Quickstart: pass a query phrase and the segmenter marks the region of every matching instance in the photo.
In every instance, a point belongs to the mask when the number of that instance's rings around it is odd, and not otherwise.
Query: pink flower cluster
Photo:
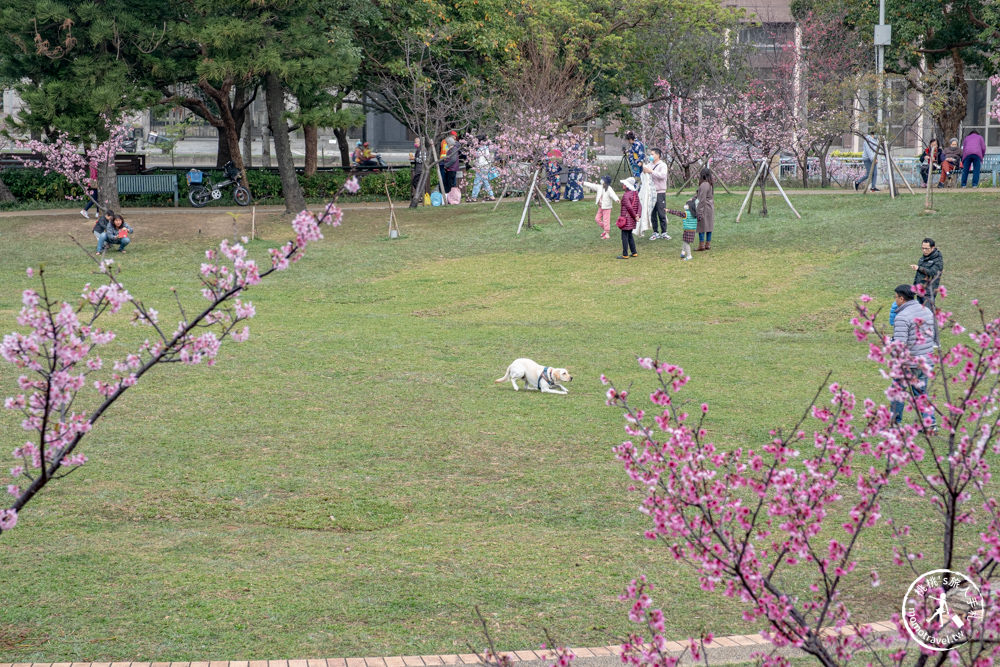
[[[492,155],[494,167],[504,182],[516,187],[527,188],[536,168],[546,162],[549,151],[554,147],[560,149],[563,169],[579,169],[586,175],[594,175],[598,168],[595,157],[590,149],[590,141],[585,135],[562,130],[558,121],[554,120],[546,111],[528,110],[516,113],[513,120],[486,142]],[[461,140],[469,155],[475,155],[480,144],[474,136],[469,136]],[[538,180],[544,189],[544,171]],[[554,146],[549,139],[550,135],[555,140]]]
[[[200,271],[202,295],[210,304],[189,316],[179,298],[180,319],[173,333],[161,327],[159,312],[133,297],[115,277],[116,267],[111,259],[99,259],[98,269],[108,282],[96,287],[86,283],[76,304],[55,301],[48,296],[43,270],[26,269],[27,278],[39,277],[43,291],[25,290],[17,323],[29,331],[8,334],[0,345],[0,357],[23,372],[18,379],[19,393],[5,399],[4,408],[22,412],[22,428],[33,436],[13,452],[17,464],[10,469],[12,481],[6,488],[15,501],[11,507],[0,511],[0,533],[15,527],[19,511],[51,480],[63,476],[88,460],[74,449],[108,408],[148,371],[160,363],[214,364],[225,338],[244,342],[249,336],[249,327],[236,328],[256,314],[255,306],[242,298],[243,291],[301,258],[308,244],[323,238],[318,224],[340,225],[344,213],[335,204],[340,191],[319,217],[305,210],[292,223],[295,238],[279,249],[270,249],[271,268],[261,271],[256,260],[249,257],[246,237],[236,244],[223,239],[217,250],[208,250]],[[27,142],[20,146],[39,152],[42,169],[58,172],[74,183],[83,185],[91,167],[114,159],[128,127],[105,120],[110,138],[89,153],[60,134],[51,144]],[[108,365],[96,350],[115,341],[115,332],[98,328],[95,322],[107,313],[115,314],[128,304],[133,305],[132,324],[150,327],[155,335]],[[97,392],[97,408],[88,415],[71,410],[78,394],[89,387]],[[356,191],[358,183],[352,178],[341,190]],[[30,484],[22,489],[22,478]]]
[[[613,449],[637,491],[645,494],[640,510],[650,518],[646,538],[664,541],[672,558],[694,567],[700,587],[742,601],[746,622],[766,621],[765,635],[777,646],[796,646],[830,664],[843,664],[874,641],[868,629],[858,625],[841,594],[845,580],[856,572],[858,542],[863,532],[883,522],[898,538],[895,563],[909,565],[924,556],[905,547],[910,530],[885,515],[882,498],[886,489],[903,487],[930,505],[946,537],[964,529],[965,539],[979,539],[979,550],[960,567],[983,590],[987,613],[981,631],[986,643],[973,645],[971,664],[1000,657],[1000,605],[994,571],[1000,560],[1000,517],[997,500],[990,495],[990,455],[1000,454],[1000,393],[996,388],[1000,365],[1000,319],[988,320],[981,312],[982,329],[942,354],[928,359],[914,359],[904,346],[885,335],[869,297],[863,296],[854,323],[856,337],[864,342],[890,385],[886,396],[906,404],[906,414],[936,414],[943,438],[929,435],[930,419],[897,425],[889,406],[870,399],[861,401],[836,382],[828,386],[828,401],[819,403],[819,391],[806,412],[791,429],[771,431],[770,440],[757,447],[720,448],[706,438],[707,404],[702,404],[698,422],[678,410],[677,394],[690,380],[680,367],[649,358],[638,359],[638,366],[655,372],[658,386],[650,395],[651,414],[630,405],[628,394],[608,382],[607,402],[624,410],[627,440]],[[642,578],[630,584],[622,599],[630,603],[629,618],[651,632],[650,640],[633,633],[623,646],[627,663],[673,665],[677,658],[664,654],[663,613],[651,605],[649,584]],[[917,399],[903,387],[916,383],[916,368],[928,374],[934,387]],[[944,566],[959,567],[955,541],[945,538]],[[877,570],[866,574],[872,587],[881,584]],[[950,323],[950,312],[938,315],[942,327]],[[952,322],[954,332],[965,331]]]
[[[30,151],[41,157],[38,165],[47,173],[53,172],[61,174],[71,183],[85,189],[91,169],[98,169],[101,164],[111,164],[120,150],[130,128],[123,120],[104,116],[104,123],[108,138],[89,150],[72,140],[67,133],[59,132],[47,142],[36,140],[15,140],[14,144],[17,148]],[[23,160],[27,164],[33,164],[34,161]]]

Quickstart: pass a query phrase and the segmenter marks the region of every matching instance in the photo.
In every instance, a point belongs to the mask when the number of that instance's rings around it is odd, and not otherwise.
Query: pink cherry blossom
[[[635,491],[643,495],[640,509],[649,521],[645,536],[663,543],[670,557],[693,569],[694,580],[703,591],[719,590],[744,605],[744,620],[765,624],[764,634],[776,645],[804,647],[827,664],[845,664],[869,647],[871,630],[854,624],[860,613],[838,592],[858,571],[857,545],[861,534],[881,525],[897,538],[890,559],[898,566],[925,560],[925,553],[908,547],[909,526],[893,523],[882,508],[887,489],[907,490],[907,502],[926,503],[924,515],[941,517],[936,529],[959,535],[973,546],[974,553],[945,545],[949,568],[963,572],[985,592],[986,612],[980,631],[987,641],[967,645],[969,664],[992,664],[1000,655],[1000,598],[991,564],[1000,560],[1000,503],[992,494],[990,457],[1000,451],[1000,392],[995,391],[1000,369],[1000,318],[990,320],[980,311],[981,328],[970,335],[973,345],[960,343],[929,358],[912,358],[905,344],[894,341],[860,298],[853,327],[888,384],[887,399],[903,401],[904,421],[898,426],[888,405],[869,398],[860,402],[839,382],[828,383],[792,428],[774,429],[761,445],[719,446],[707,439],[705,404],[698,426],[693,424],[668,401],[689,383],[682,369],[666,364],[652,376],[658,387],[647,395],[656,407],[651,420],[609,381],[606,401],[623,409],[627,439],[613,449]],[[665,610],[656,609],[647,580],[639,578],[623,594],[629,620],[641,626],[622,643],[623,663],[666,665],[676,658],[662,652]],[[905,387],[917,383],[916,369],[931,378],[926,396],[914,397]],[[712,637],[708,633],[687,642],[693,658]],[[940,436],[929,437],[921,431],[931,425],[930,412],[936,413]],[[868,585],[881,586],[880,570],[870,570]],[[920,655],[909,647],[897,655]],[[945,324],[958,328],[949,313]]]
[[[216,249],[206,251],[198,273],[201,294],[208,304],[189,312],[180,307],[176,326],[161,326],[161,312],[136,299],[119,280],[120,271],[108,257],[98,262],[102,285],[85,284],[75,302],[60,301],[49,294],[44,268],[26,270],[27,277],[38,277],[41,288],[22,291],[22,306],[15,320],[22,330],[5,335],[0,346],[0,358],[18,368],[17,385],[21,392],[5,398],[3,408],[21,413],[21,427],[31,438],[13,450],[14,466],[10,468],[11,478],[24,481],[6,486],[14,505],[0,511],[0,534],[14,527],[25,505],[51,481],[62,478],[89,460],[78,447],[102,415],[153,367],[168,362],[214,366],[225,341],[243,342],[250,337],[246,322],[257,314],[253,303],[245,299],[244,292],[275,272],[301,259],[308,244],[322,239],[316,216],[305,210],[291,224],[296,238],[266,252],[271,267],[262,270],[249,252],[246,239],[239,243],[223,240]],[[81,183],[93,160],[112,159],[116,136],[88,154],[62,137],[50,148],[41,151],[43,167]],[[123,349],[114,330],[97,326],[106,315],[118,313],[127,306],[132,307],[130,322],[150,327],[153,335],[133,349]],[[322,222],[337,225],[343,214],[333,201],[324,210]],[[89,412],[76,411],[80,405],[90,405]]]

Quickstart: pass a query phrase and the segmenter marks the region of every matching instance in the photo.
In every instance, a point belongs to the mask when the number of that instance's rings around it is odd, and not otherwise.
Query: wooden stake
[[[536,182],[540,170],[536,169],[531,180],[531,182],[526,194],[522,215],[517,230],[516,235],[519,235],[525,222],[525,218],[529,216],[529,209],[532,197],[533,196]],[[529,218],[529,227],[530,225],[530,216]]]
[[[390,209],[389,224],[389,238],[398,238],[399,234],[398,220],[395,213],[394,204],[391,198],[388,187],[387,180],[384,180],[385,191],[389,204]]]
[[[505,179],[504,186],[500,196],[497,200],[493,209],[491,209],[495,212],[508,191],[508,187]]]
[[[544,193],[541,189],[539,184],[536,183],[536,192],[558,222],[560,226],[564,226],[561,220],[554,210]]]
[[[887,162],[886,165],[888,184],[889,182],[889,190],[891,198],[895,199],[897,195],[894,174],[888,151],[888,145],[884,138],[879,148],[885,153]]]
[[[766,160],[762,158],[761,166],[757,171],[754,178],[751,183],[737,216],[736,221],[738,223],[745,207],[750,200],[755,187],[766,165]]]
[[[888,145],[887,147],[887,159],[890,165],[891,170],[893,167],[899,176],[901,180],[907,188],[911,194],[916,194],[912,188],[909,184],[897,163],[891,157],[888,153]]]
[[[782,196],[793,212],[797,217],[797,218],[801,219],[801,216],[794,207],[780,184],[779,180],[774,176],[773,172],[769,172],[770,177],[777,187]]]

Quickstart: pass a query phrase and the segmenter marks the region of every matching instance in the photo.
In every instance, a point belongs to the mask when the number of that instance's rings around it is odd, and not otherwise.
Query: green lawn
[[[794,422],[828,371],[862,396],[881,397],[884,385],[848,325],[855,296],[867,292],[887,307],[895,284],[910,281],[923,236],[934,236],[945,257],[949,307],[968,316],[975,296],[992,312],[1000,310],[998,194],[937,194],[938,216],[921,217],[922,197],[800,196],[801,222],[777,199],[769,199],[771,216],[732,223],[740,198],[719,196],[713,249],[680,262],[678,220],[670,219],[674,241],[639,242],[639,259],[617,262],[618,240],[599,241],[591,202],[558,205],[565,227],[536,211],[540,226],[516,236],[517,204],[400,211],[401,240],[387,239],[385,210],[354,211],[296,266],[250,292],[258,312],[249,342],[224,348],[217,368],[161,367],[127,395],[87,438],[88,466],[50,487],[26,508],[16,529],[0,538],[0,662],[250,659],[451,653],[482,645],[471,607],[481,606],[500,649],[532,648],[544,640],[543,627],[572,647],[612,644],[630,628],[618,593],[637,574],[648,573],[676,639],[709,627],[718,635],[749,632],[735,604],[704,592],[661,546],[641,539],[645,524],[611,447],[624,438],[621,415],[604,404],[601,372],[640,395],[653,386],[634,358],[655,354],[683,366],[694,378],[682,395],[691,407],[710,402],[709,435],[724,447],[764,441],[769,428]],[[70,299],[92,275],[93,266],[65,236],[46,232],[46,217],[0,218],[5,253],[0,276],[0,330],[12,331],[27,267],[45,263],[53,292]],[[173,320],[171,285],[197,305],[197,268],[213,237],[178,233],[174,240],[143,240],[137,216],[138,239],[121,261],[129,290]],[[857,585],[844,591],[859,621],[884,620],[898,607],[911,576],[890,566],[886,536],[874,533],[865,538]],[[542,395],[492,383],[519,355],[572,370],[568,396]],[[289,236],[287,226],[271,220],[251,248],[256,255]],[[22,438],[17,416],[7,411],[0,419],[4,457]],[[916,522],[927,510],[900,491],[889,509]],[[915,527],[915,540],[931,558],[937,549],[925,521]],[[14,393],[16,373],[7,365],[0,372],[4,396]],[[870,566],[883,567],[881,588],[865,585]],[[121,343],[135,343],[144,332],[123,325]]]

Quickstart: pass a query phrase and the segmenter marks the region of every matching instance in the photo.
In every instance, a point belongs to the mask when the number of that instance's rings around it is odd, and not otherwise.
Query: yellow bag
[[[431,204],[431,199],[430,194],[425,192],[423,199],[423,202],[425,206],[430,206]]]

